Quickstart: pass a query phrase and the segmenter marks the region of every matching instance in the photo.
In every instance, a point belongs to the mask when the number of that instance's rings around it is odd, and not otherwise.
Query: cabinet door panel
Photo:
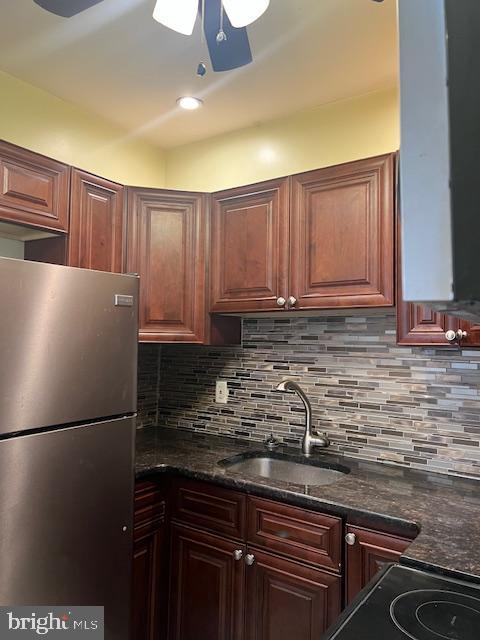
[[[168,568],[168,558],[167,531],[165,521],[165,503],[162,491],[157,483],[146,481],[137,482],[135,493],[134,524],[132,621],[132,640],[162,640],[166,638],[167,624]]]
[[[212,245],[212,311],[248,311],[274,309],[279,310],[276,301],[279,296],[286,296],[288,225],[288,179],[282,179],[218,193],[213,196]]]
[[[206,533],[176,525],[172,526],[172,564],[170,640],[240,640],[243,636],[243,629],[245,564],[243,559],[234,560],[234,551],[238,549],[245,551],[243,546]]]
[[[190,193],[131,189],[129,193],[127,271],[139,273],[140,279],[140,341],[163,341],[203,342],[205,332],[205,239],[206,209],[204,195]]]
[[[461,347],[480,347],[480,324],[475,324],[472,322],[460,320],[460,328],[467,333],[466,337],[462,339],[460,343]]]
[[[0,142],[0,219],[56,231],[68,231],[70,167],[51,159],[4,142]]]
[[[74,169],[72,173],[70,218],[69,253],[69,264],[73,266],[104,271],[122,272],[123,216],[123,187],[119,185]]]
[[[347,526],[347,533],[355,534],[355,544],[346,546],[346,598],[347,604],[368,584],[385,563],[397,562],[411,542],[410,540],[372,531],[358,527]]]
[[[247,569],[247,615],[246,620],[247,640],[318,640],[340,613],[341,603],[341,579],[326,572],[256,550],[248,550],[255,555],[255,563]]]
[[[389,155],[296,175],[292,180],[291,260],[290,265],[291,282],[290,291],[297,299],[296,308],[301,309],[337,307],[392,306],[394,287],[394,235],[393,180],[394,157]]]
[[[163,525],[154,531],[134,541],[133,569],[132,632],[132,640],[158,640],[162,633],[160,625],[164,627],[166,621],[159,618],[160,588],[160,580],[166,580],[166,575],[162,576],[159,571],[160,563],[160,557],[164,543]]]
[[[459,319],[436,312],[424,306],[406,302],[400,299],[397,302],[397,341],[399,344],[424,346],[431,345],[450,345],[444,334],[449,330],[457,330],[461,323]]]

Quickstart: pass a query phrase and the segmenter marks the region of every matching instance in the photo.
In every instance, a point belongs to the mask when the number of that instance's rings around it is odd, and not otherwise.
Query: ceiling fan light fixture
[[[257,20],[269,7],[270,0],[223,0],[223,5],[229,19],[233,27],[238,28],[245,27]]]
[[[177,105],[183,109],[191,111],[195,110],[199,108],[203,105],[203,101],[201,99],[191,96],[184,96],[177,99]]]
[[[153,13],[153,18],[161,24],[179,33],[186,35],[192,35],[198,12],[198,0],[157,0]]]

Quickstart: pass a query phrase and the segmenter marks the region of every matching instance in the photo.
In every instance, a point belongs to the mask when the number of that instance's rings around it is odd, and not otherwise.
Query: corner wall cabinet
[[[209,219],[209,197],[202,193],[149,189],[128,188],[126,272],[138,273],[140,281],[139,337],[142,342],[162,342],[210,344],[237,344],[241,339],[241,321],[237,318],[212,317],[208,312],[208,274],[206,260],[208,249]]]
[[[127,271],[138,273],[141,285],[140,293],[139,329],[141,341],[154,341],[158,340],[203,343],[205,338],[206,296],[205,287],[206,272],[205,268],[207,200],[204,194],[129,188],[128,192],[127,253]]]

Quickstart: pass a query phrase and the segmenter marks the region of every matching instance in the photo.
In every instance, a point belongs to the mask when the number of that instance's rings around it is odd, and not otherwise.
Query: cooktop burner
[[[480,587],[461,581],[447,578],[397,565],[389,567],[382,573],[369,591],[363,593],[344,613],[341,618],[327,634],[326,639],[335,640],[480,640]]]
[[[390,614],[395,624],[405,635],[413,640],[439,640],[439,638],[447,640],[474,640],[474,634],[476,640],[480,637],[480,599],[478,598],[447,590],[434,590],[424,589],[420,590],[410,591],[398,596],[390,605]]]

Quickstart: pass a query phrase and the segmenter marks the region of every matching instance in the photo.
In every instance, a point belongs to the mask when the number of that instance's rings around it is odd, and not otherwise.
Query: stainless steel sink
[[[301,457],[294,459],[290,456],[264,452],[253,453],[249,452],[220,461],[220,465],[224,467],[227,471],[234,472],[297,484],[315,486],[328,485],[336,482],[349,473],[350,469],[342,465],[326,463],[318,461],[307,460],[303,461]]]

